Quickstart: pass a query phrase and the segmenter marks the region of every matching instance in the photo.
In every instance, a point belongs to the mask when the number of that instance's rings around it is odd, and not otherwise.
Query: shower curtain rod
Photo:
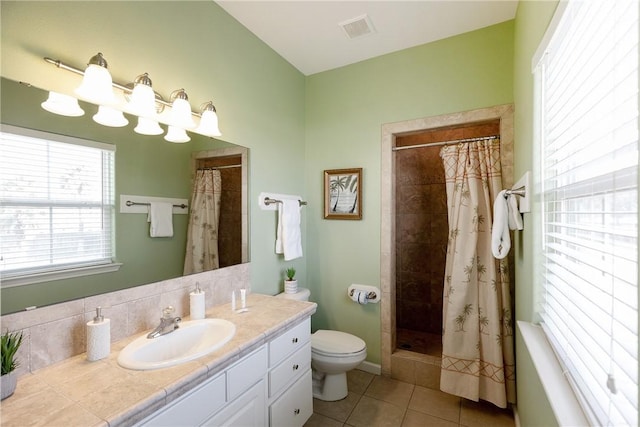
[[[397,147],[393,147],[392,151],[396,151],[408,149],[421,148],[426,147],[437,146],[450,145],[460,143],[466,143],[470,142],[488,140],[496,139],[499,137],[496,135],[492,136],[462,139],[447,141],[438,142],[407,146]]]
[[[240,167],[243,165],[239,164],[237,165],[231,165],[223,166],[211,167],[199,168],[196,170],[216,170],[220,169],[233,168]]]

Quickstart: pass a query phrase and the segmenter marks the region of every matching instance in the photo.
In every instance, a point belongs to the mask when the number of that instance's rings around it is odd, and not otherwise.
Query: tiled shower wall
[[[189,315],[189,293],[195,289],[196,281],[206,293],[205,298],[206,309],[229,302],[231,298],[231,291],[246,288],[250,293],[250,264],[246,263],[234,266],[121,290],[21,312],[5,315],[0,318],[2,331],[23,331],[23,343],[17,355],[20,365],[17,370],[19,376],[47,366],[86,351],[86,323],[95,317],[95,307],[101,306],[105,317],[110,319],[112,343],[153,328],[157,325],[162,314],[162,308],[170,305],[174,307],[176,316],[185,317]]]
[[[446,196],[443,166],[439,156],[440,147],[427,147],[400,151],[396,152],[396,296],[397,327],[436,334],[440,334],[442,329],[442,300],[443,280],[448,232]]]
[[[448,237],[447,203],[444,171],[439,153],[442,146],[426,147],[395,151],[396,169],[395,191],[396,196],[396,323],[398,328],[408,329],[436,334],[442,334],[442,308],[444,275]],[[396,147],[412,146],[436,142],[495,135],[500,134],[500,124],[499,119],[487,122],[445,127],[396,138]]]

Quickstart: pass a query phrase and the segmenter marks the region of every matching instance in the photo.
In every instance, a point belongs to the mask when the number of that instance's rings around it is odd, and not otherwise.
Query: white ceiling
[[[385,54],[467,32],[509,20],[515,17],[518,0],[471,0],[373,1],[295,0],[283,1],[261,0],[214,0],[226,11],[305,75],[309,75],[354,63]],[[350,40],[338,23],[367,14],[376,32]]]

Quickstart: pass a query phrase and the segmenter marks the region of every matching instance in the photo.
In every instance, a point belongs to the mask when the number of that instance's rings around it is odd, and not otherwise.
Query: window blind
[[[71,269],[112,262],[113,254],[114,166],[114,150],[110,145],[4,126],[0,136],[0,270],[4,278]]]
[[[541,157],[541,198],[542,262],[540,266],[544,292],[542,314],[543,327],[566,370],[587,415],[598,425],[638,425],[638,330],[637,252],[638,230],[638,2],[631,0],[601,1],[578,1],[570,0],[563,11],[534,69],[538,84],[539,126]]]

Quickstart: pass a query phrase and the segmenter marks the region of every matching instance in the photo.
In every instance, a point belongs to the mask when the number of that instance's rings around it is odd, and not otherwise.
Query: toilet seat
[[[311,341],[312,353],[329,356],[345,356],[366,351],[366,343],[358,337],[344,332],[329,330],[317,330],[311,337]]]

